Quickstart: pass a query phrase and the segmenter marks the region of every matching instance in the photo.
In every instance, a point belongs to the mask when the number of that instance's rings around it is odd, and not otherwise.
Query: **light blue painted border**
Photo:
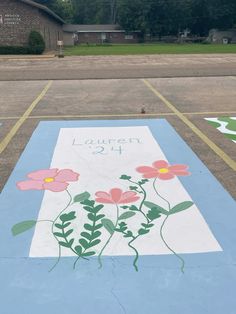
[[[236,234],[235,230],[236,212],[236,206],[235,202],[198,158],[167,122],[161,119],[152,119],[148,120],[113,120],[40,122],[8,181],[0,197],[0,211],[1,215],[0,226],[1,267],[0,272],[4,284],[3,303],[4,314],[51,313],[63,314],[124,313],[132,314],[173,313],[191,314],[220,313],[235,314],[236,300],[233,292],[236,274],[234,267],[236,252]],[[33,232],[28,232],[17,237],[12,237],[10,230],[12,225],[25,219],[33,219],[37,217],[43,193],[38,191],[21,192],[16,189],[15,183],[24,179],[27,173],[35,170],[49,167],[60,128],[65,127],[138,126],[147,125],[158,142],[170,163],[187,163],[190,167],[192,176],[180,179],[197,205],[223,249],[224,252],[199,254],[185,254],[186,271],[183,276],[179,269],[178,261],[172,255],[140,257],[139,270],[136,274],[131,266],[132,257],[105,258],[104,268],[98,272],[96,260],[87,263],[81,262],[77,270],[72,272],[71,265],[71,258],[64,258],[54,272],[49,274],[48,270],[53,263],[54,259],[29,259],[28,254]],[[227,294],[222,302],[222,290],[227,288]],[[28,302],[23,302],[26,293]],[[216,297],[212,303],[211,295]],[[90,293],[92,299],[88,298]],[[14,303],[10,301],[13,297]]]

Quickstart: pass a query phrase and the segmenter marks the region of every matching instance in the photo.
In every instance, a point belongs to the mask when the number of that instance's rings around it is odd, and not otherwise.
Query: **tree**
[[[147,16],[149,9],[149,3],[148,1],[136,0],[128,1],[130,0],[120,0],[117,5],[117,20],[121,27],[124,28],[127,32],[130,31],[140,30],[142,37],[147,31]]]
[[[46,6],[52,10],[67,22],[69,23],[73,21],[73,14],[74,16],[73,7],[73,1],[71,0],[34,0],[34,1]]]

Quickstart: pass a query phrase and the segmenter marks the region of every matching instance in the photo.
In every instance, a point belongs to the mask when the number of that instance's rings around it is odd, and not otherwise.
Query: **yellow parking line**
[[[51,86],[52,85],[52,81],[49,81],[42,91],[32,103],[25,112],[18,120],[9,132],[5,137],[0,143],[0,154],[3,152],[8,145],[19,129],[29,116],[30,114],[39,102],[45,95]]]
[[[158,97],[161,101],[179,117],[182,121],[183,122],[205,143],[230,167],[235,171],[236,171],[236,162],[232,159],[221,149],[213,142],[199,129],[172,104],[151,85],[146,79],[142,79],[143,83]]]
[[[51,119],[58,118],[56,119],[63,118],[92,118],[96,118],[123,117],[140,117],[145,118],[143,117],[167,116],[171,116],[176,115],[175,113],[171,112],[158,112],[160,113],[132,114],[134,113],[126,114],[102,114],[82,115],[34,115],[28,116],[28,119]],[[184,112],[181,114],[188,115],[217,115],[221,115],[236,114],[236,111],[219,111],[211,112],[207,111],[209,112]],[[7,117],[0,117],[0,120],[13,120],[21,118],[18,116],[9,116]]]

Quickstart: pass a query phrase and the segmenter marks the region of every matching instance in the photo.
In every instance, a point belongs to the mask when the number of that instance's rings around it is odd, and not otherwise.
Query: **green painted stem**
[[[57,220],[64,211],[70,206],[72,201],[72,197],[68,190],[66,188],[66,191],[69,196],[69,201],[67,205],[58,215],[53,221],[51,230],[53,235],[56,240],[58,244],[59,250],[58,258],[56,262],[53,266],[49,271],[50,272],[56,267],[60,260],[61,256],[61,249],[58,239],[54,234],[54,226]]]
[[[88,260],[86,258],[81,255],[83,254],[87,251],[87,247],[85,250],[84,248],[84,251],[79,255],[75,252],[78,256],[78,257],[74,263],[73,268],[74,270],[76,267],[76,265],[79,259],[82,258]],[[96,223],[94,219],[92,228],[93,230],[91,236],[93,236],[94,232],[95,223]],[[89,245],[92,241],[91,239],[89,242]]]
[[[180,268],[182,273],[184,273],[185,262],[183,258],[179,255],[169,246],[164,237],[163,233],[163,229],[169,217],[169,215],[167,215],[162,224],[160,230],[160,236],[163,242],[168,249],[180,260],[181,264],[181,268]],[[168,204],[168,211],[170,211],[171,207],[170,203],[165,198],[160,195],[155,186],[156,180],[158,178],[154,178],[156,179],[153,182],[153,186],[155,191],[158,196]]]
[[[80,256],[78,256],[73,265],[73,269],[75,270],[76,266],[77,263],[80,258]]]
[[[167,248],[181,261],[181,272],[184,273],[185,262],[182,257],[175,252],[168,244],[164,238],[163,233],[163,229],[166,222],[169,217],[170,216],[166,216],[166,217],[161,226],[160,231],[160,235],[162,240]]]
[[[61,247],[62,246],[58,245],[58,257],[56,262],[49,270],[50,273],[53,269],[54,271],[55,266],[56,267],[60,260],[61,256]]]
[[[139,207],[139,211],[145,218],[148,224],[150,222],[147,216],[146,215],[142,210],[142,208],[147,196],[147,194],[143,187],[141,187],[143,186],[134,181],[130,180],[127,180],[130,182],[139,186],[142,191],[144,196],[142,202],[141,202]]]
[[[101,257],[103,253],[103,252],[109,243],[115,232],[115,230],[114,230],[112,234],[110,236],[101,250],[98,256],[99,269],[103,268],[102,267],[102,262]],[[117,216],[116,217],[115,228],[116,230],[117,224],[118,226],[119,216],[119,208],[117,204],[116,205],[116,212]]]
[[[58,258],[57,261],[49,271],[50,272],[54,269],[59,262],[61,257],[61,247],[59,246]],[[42,222],[49,222],[53,224],[55,222],[52,220],[38,220],[37,223]]]
[[[167,201],[169,200],[167,200],[163,197],[160,195],[155,186],[155,185],[157,178],[155,178],[155,180],[153,182],[153,187],[157,195],[168,204],[168,211],[170,211],[171,207],[170,203]]]
[[[139,257],[139,254],[137,250],[134,246],[131,245],[132,242],[136,240],[138,236],[136,237],[134,237],[128,244],[128,245],[131,249],[135,251],[135,256],[136,254],[134,261],[133,260],[133,265],[136,271],[138,272],[137,262]]]

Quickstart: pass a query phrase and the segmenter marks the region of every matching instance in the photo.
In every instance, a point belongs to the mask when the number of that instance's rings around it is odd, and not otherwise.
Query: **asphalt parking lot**
[[[236,116],[236,76],[229,76],[153,78],[146,79],[140,78],[113,79],[53,80],[27,80],[23,77],[19,80],[13,81],[1,80],[0,85],[0,146],[1,150],[0,165],[0,188],[3,188],[17,161],[38,123],[44,120],[112,119],[163,118],[167,120],[213,173],[226,189],[236,198],[235,182],[236,178],[235,168],[236,156],[236,145],[207,123],[204,118],[208,117],[231,116]]]

